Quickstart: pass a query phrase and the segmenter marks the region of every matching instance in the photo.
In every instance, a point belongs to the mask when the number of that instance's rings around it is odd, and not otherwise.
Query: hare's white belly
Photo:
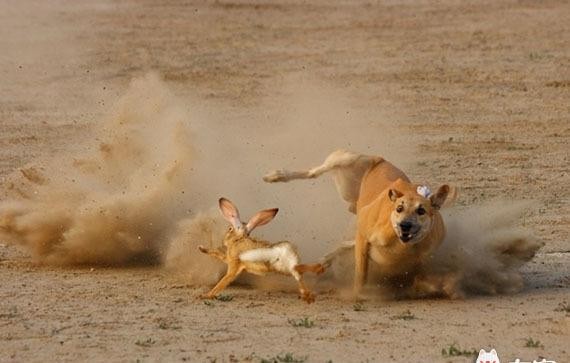
[[[269,263],[273,270],[284,273],[291,273],[299,262],[297,254],[289,244],[280,244],[272,247],[256,249],[251,250],[241,253],[239,257],[242,262],[260,262]]]

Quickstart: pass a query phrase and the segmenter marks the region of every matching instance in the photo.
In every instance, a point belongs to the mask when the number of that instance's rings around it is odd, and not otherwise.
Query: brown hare
[[[299,287],[300,297],[308,303],[314,302],[314,295],[306,286],[303,280],[303,273],[310,271],[318,275],[325,271],[321,264],[299,264],[299,256],[295,246],[289,242],[285,241],[274,243],[256,239],[250,236],[251,231],[257,227],[269,223],[278,212],[278,208],[263,210],[257,213],[246,223],[241,222],[238,210],[232,202],[224,198],[219,198],[219,206],[223,216],[231,225],[225,235],[223,242],[224,247],[212,250],[199,246],[199,250],[222,261],[227,264],[227,271],[224,277],[206,294],[202,298],[212,299],[237,278],[243,270],[258,275],[264,275],[270,271],[293,276],[297,282]]]

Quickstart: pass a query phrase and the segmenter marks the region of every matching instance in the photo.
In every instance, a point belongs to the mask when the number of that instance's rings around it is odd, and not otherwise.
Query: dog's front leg
[[[353,291],[355,298],[359,298],[363,287],[366,282],[367,278],[368,266],[368,251],[369,245],[367,239],[358,233],[355,240],[355,275],[354,286]]]

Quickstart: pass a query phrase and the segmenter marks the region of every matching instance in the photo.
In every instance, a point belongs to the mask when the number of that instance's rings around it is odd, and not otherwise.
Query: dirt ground
[[[227,292],[234,299],[206,304],[196,298],[202,291],[159,267],[55,267],[33,263],[27,251],[0,241],[0,362],[62,361],[182,361],[201,362],[282,361],[329,362],[472,362],[475,356],[445,356],[441,351],[453,345],[463,350],[496,349],[502,362],[545,358],[561,363],[570,361],[570,146],[570,4],[566,1],[289,1],[59,1],[5,1],[0,4],[0,176],[4,181],[12,172],[33,161],[79,147],[133,78],[156,71],[179,98],[196,100],[225,119],[217,122],[235,133],[236,142],[245,142],[259,130],[271,146],[271,125],[264,110],[269,105],[283,113],[303,112],[282,105],[291,79],[312,79],[344,94],[354,111],[387,122],[406,138],[404,144],[415,150],[415,160],[405,167],[413,179],[456,183],[461,189],[461,206],[496,200],[530,200],[533,205],[520,222],[545,244],[536,258],[524,268],[525,289],[516,295],[472,296],[464,300],[368,301],[359,306],[331,291],[321,291],[314,305],[302,304],[292,292],[259,291],[248,286],[232,286]],[[328,128],[322,138],[332,135],[333,145],[322,144],[316,149],[297,144],[274,155],[266,148],[267,159],[254,172],[260,176],[270,168],[291,165],[298,150],[314,150],[316,163],[333,147],[373,149],[373,133],[361,144],[343,144],[342,133]],[[317,223],[327,219],[309,200],[306,213]],[[305,318],[314,325],[307,327],[290,323]],[[289,132],[303,132],[302,124]],[[326,126],[326,118],[314,121]],[[270,188],[260,182],[254,188]]]

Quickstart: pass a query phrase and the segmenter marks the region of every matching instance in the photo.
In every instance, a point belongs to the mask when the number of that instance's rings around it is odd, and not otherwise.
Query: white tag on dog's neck
[[[421,185],[417,187],[417,193],[423,197],[426,198],[430,198],[428,197],[432,194],[430,189],[429,188],[429,187],[422,185]]]

